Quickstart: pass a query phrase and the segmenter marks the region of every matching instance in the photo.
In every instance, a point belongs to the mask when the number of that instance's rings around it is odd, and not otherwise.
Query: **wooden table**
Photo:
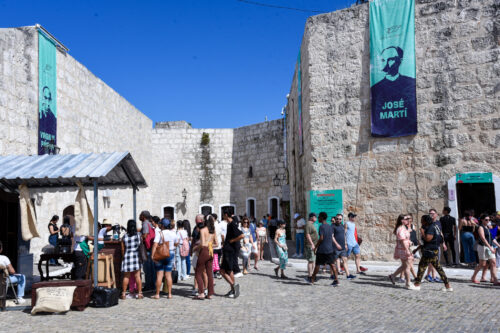
[[[62,279],[69,279],[71,276],[71,272],[67,273],[57,276],[51,277],[49,274],[49,261],[52,259],[57,259],[55,260],[61,259],[65,262],[69,263],[73,262],[73,253],[52,253],[50,254],[42,254],[38,263],[38,270],[40,275],[41,281],[48,281],[55,278]],[[45,262],[46,277],[44,274],[42,268],[43,260]]]

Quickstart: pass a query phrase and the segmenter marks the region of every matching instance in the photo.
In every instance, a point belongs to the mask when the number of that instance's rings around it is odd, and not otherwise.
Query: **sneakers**
[[[297,258],[298,256],[296,253],[291,256],[293,258]]]
[[[21,298],[17,298],[17,304],[23,304],[27,301],[25,299]]]
[[[240,272],[236,274],[233,276],[236,278],[242,277],[244,275]]]
[[[363,272],[367,271],[369,269],[362,266],[360,266],[360,271]]]
[[[429,282],[434,282],[433,277],[432,279],[431,275],[427,275],[425,278],[425,280],[427,280]]]
[[[416,286],[413,284],[408,285],[410,286],[406,286],[406,289],[411,290],[419,291],[420,290],[420,286]]]
[[[130,293],[126,295],[126,299],[134,299],[136,298],[136,294],[134,293]]]
[[[337,287],[339,284],[338,280],[334,280],[331,285],[334,287]]]
[[[235,298],[235,293],[232,289],[230,292],[225,295],[229,298]]]
[[[239,284],[235,284],[234,287],[235,292],[234,293],[234,298],[236,298],[240,296],[240,288]]]
[[[346,277],[348,281],[349,280],[352,280],[356,278],[356,276],[351,274]]]
[[[305,276],[304,281],[308,283],[312,283],[311,278],[310,277],[306,277]]]
[[[453,288],[451,287],[447,288],[445,287],[441,289],[441,291],[446,292],[453,292]]]
[[[304,258],[303,254],[300,254],[295,258],[299,259],[303,259]]]
[[[405,279],[401,278],[399,278],[399,282],[401,283],[405,283],[407,281]]]
[[[192,292],[192,296],[197,296],[198,294],[198,290],[197,289],[193,289]]]
[[[440,283],[443,282],[439,277],[435,277],[434,280],[434,282]]]

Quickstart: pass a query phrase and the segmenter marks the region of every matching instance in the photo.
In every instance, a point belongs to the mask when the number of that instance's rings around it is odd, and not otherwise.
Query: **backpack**
[[[150,222],[147,222],[149,227],[149,232],[145,238],[144,243],[146,247],[147,250],[150,250],[155,237],[155,230]]]
[[[187,257],[189,254],[190,247],[189,244],[189,240],[187,236],[185,239],[184,237],[182,244],[180,248],[180,255],[183,257]]]

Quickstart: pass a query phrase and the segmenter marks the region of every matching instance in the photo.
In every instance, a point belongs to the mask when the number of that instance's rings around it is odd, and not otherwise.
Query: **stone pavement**
[[[108,331],[181,332],[311,332],[315,331],[328,332],[340,330],[350,332],[497,332],[500,326],[498,312],[500,289],[492,287],[488,284],[474,285],[463,279],[452,278],[453,293],[440,292],[444,284],[424,283],[420,292],[405,290],[402,284],[392,285],[382,273],[373,272],[349,282],[342,277],[340,286],[336,288],[330,286],[331,281],[327,275],[321,275],[317,284],[313,286],[307,284],[302,280],[306,275],[305,271],[292,267],[286,270],[289,280],[276,279],[273,271],[274,265],[266,261],[259,271],[252,270],[250,274],[236,280],[241,284],[241,296],[237,299],[217,297],[211,300],[197,301],[191,299],[190,295],[192,279],[174,286],[174,298],[155,300],[150,299],[121,301],[118,306],[105,309],[88,308],[83,312],[72,311],[61,315],[41,315],[33,316],[23,311],[8,311],[0,313],[0,332],[104,332]],[[221,296],[229,290],[224,280],[216,280],[215,292]]]

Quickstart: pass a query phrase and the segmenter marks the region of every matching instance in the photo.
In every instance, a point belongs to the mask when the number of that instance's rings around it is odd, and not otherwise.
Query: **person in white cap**
[[[296,250],[295,254],[291,257],[296,258],[303,258],[304,250],[304,228],[306,224],[306,222],[301,216],[298,212],[294,214],[294,219],[296,222]]]

